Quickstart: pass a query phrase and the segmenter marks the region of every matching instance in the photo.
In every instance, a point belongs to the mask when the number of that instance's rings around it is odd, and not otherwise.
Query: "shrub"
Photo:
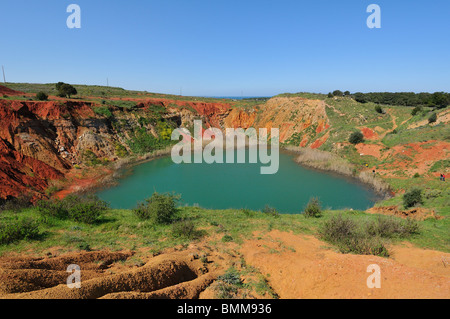
[[[109,206],[106,202],[101,200],[97,197],[92,195],[90,196],[80,198],[79,196],[70,195],[63,200],[63,204],[64,208],[68,211],[69,219],[78,222],[89,224],[94,224],[102,217],[104,212],[108,210]]]
[[[375,105],[375,111],[378,113],[382,114],[383,112],[383,108],[382,110],[381,106],[377,105],[376,107]]]
[[[100,220],[104,212],[109,209],[109,205],[104,201],[100,200],[97,196],[91,195],[84,197],[74,195],[70,195],[62,200],[55,199],[48,201],[39,201],[36,206],[39,213],[45,218],[54,218],[63,220],[68,219],[77,222],[88,224],[94,224]]]
[[[262,212],[265,214],[271,215],[271,216],[275,217],[279,217],[279,212],[274,208],[268,205],[266,205]]]
[[[437,121],[437,117],[436,113],[432,113],[428,119],[428,122],[431,123],[435,123]]]
[[[388,257],[389,255],[387,250],[379,237],[370,236],[361,229],[362,227],[352,220],[348,218],[344,218],[340,215],[338,215],[325,222],[319,232],[322,239],[337,246],[342,253],[353,253],[367,255],[374,255]]]
[[[352,133],[349,138],[349,142],[355,145],[364,142],[364,136],[362,132],[358,131],[357,131],[353,133]]]
[[[416,220],[409,219],[403,220],[393,217],[382,216],[378,216],[377,220],[368,222],[365,226],[365,230],[369,235],[373,236],[377,236],[385,238],[389,238],[398,237],[403,238],[415,234],[419,232],[419,225]]]
[[[415,173],[413,177],[414,178],[419,178],[420,176],[420,174],[419,173]]]
[[[93,108],[93,110],[95,114],[103,116],[108,118],[113,116],[111,115],[113,115],[109,108],[106,106],[99,106],[101,107],[97,107]]]
[[[217,278],[217,284],[214,289],[217,291],[217,299],[232,299],[236,297],[240,288],[244,285],[239,273],[234,268],[230,268],[224,275],[222,275]]]
[[[322,214],[322,210],[320,202],[318,198],[311,198],[306,207],[304,211],[304,216],[308,218],[313,217],[315,217],[316,218],[321,216]]]
[[[122,158],[122,157],[126,157],[128,154],[127,150],[126,149],[123,145],[119,144],[116,144],[115,147],[115,155]]]
[[[409,208],[419,204],[423,204],[422,194],[422,190],[415,188],[408,192],[406,192],[403,196],[403,203],[405,208]]]
[[[229,242],[233,241],[233,237],[229,235],[225,235],[223,236],[221,241],[224,242]]]
[[[134,214],[139,218],[143,220],[151,220],[155,223],[160,224],[169,224],[172,222],[174,217],[177,212],[177,204],[180,199],[180,195],[168,194],[170,193],[162,194],[155,192],[150,198],[146,199],[144,203],[139,203],[137,208],[133,210]]]
[[[423,108],[422,106],[417,106],[412,110],[411,115],[414,116],[416,115],[420,112],[422,112]]]
[[[189,239],[193,239],[197,237],[198,237],[198,232],[195,227],[194,223],[190,220],[182,220],[177,222],[172,225],[172,235],[175,237],[184,237]]]
[[[18,197],[8,200],[2,205],[0,207],[0,212],[6,211],[10,211],[16,213],[18,213],[27,208],[31,207],[32,205],[31,201],[32,197],[31,195],[22,195]]]
[[[44,101],[48,99],[48,95],[44,92],[39,92],[36,94],[36,98],[41,101]]]
[[[33,219],[28,218],[26,219],[18,219],[11,221],[0,221],[0,245],[9,244],[20,240],[27,239],[36,239],[40,235],[39,230],[39,224]]]

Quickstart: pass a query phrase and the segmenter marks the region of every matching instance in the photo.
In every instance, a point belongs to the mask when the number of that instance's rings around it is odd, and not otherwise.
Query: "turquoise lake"
[[[301,213],[303,209],[311,197],[319,197],[323,208],[338,209],[349,208],[364,210],[372,206],[377,198],[376,194],[369,188],[354,181],[339,176],[305,168],[295,163],[292,155],[281,152],[279,170],[275,175],[260,175],[261,164],[205,164],[175,164],[170,157],[159,158],[134,167],[120,180],[118,185],[96,192],[100,198],[110,203],[112,208],[121,209],[127,209],[134,208],[137,203],[149,197],[155,192],[174,192],[182,196],[181,205],[198,206],[210,209],[246,208],[254,210],[261,210],[267,205],[274,207],[281,213]]]

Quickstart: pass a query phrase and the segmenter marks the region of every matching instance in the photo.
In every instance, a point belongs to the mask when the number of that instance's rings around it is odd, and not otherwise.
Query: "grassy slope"
[[[43,254],[48,248],[57,247],[65,251],[82,250],[87,248],[116,250],[145,248],[157,253],[166,248],[181,245],[186,245],[192,240],[185,238],[174,237],[172,233],[172,225],[156,225],[148,221],[139,220],[130,210],[110,210],[98,225],[88,225],[71,221],[53,220],[41,224],[40,229],[42,235],[39,240],[27,241],[23,240],[12,244],[0,246],[0,254],[11,251],[28,254]],[[336,214],[342,214],[353,219],[366,221],[376,219],[377,215],[372,215],[359,211],[328,211],[320,218],[307,218],[303,215],[285,215],[273,216],[259,212],[244,210],[207,210],[199,208],[183,207],[179,213],[179,217],[190,219],[202,233],[203,237],[214,234],[231,236],[233,241],[239,244],[253,236],[256,230],[261,234],[276,229],[283,231],[291,231],[298,234],[305,234],[316,235],[322,224]],[[449,252],[448,239],[448,221],[428,220],[420,223],[421,232],[407,239],[418,246]],[[28,209],[19,214],[23,217],[32,217],[39,220],[40,216],[32,209]],[[13,213],[4,213],[2,220],[16,217]],[[210,242],[213,247],[218,242]],[[400,241],[393,239],[393,243]]]

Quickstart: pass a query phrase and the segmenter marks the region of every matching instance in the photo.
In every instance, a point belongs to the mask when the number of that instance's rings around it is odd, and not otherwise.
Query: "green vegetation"
[[[177,204],[181,197],[179,195],[171,194],[162,194],[155,192],[150,198],[146,199],[144,203],[139,203],[137,207],[133,211],[136,216],[142,220],[150,220],[157,224],[171,224],[173,221],[177,212]]]
[[[406,238],[418,233],[419,229],[417,222],[409,219],[405,221],[392,217],[378,216],[377,219],[362,223],[341,215],[337,215],[325,222],[319,232],[322,239],[332,244],[337,246],[342,253],[351,253],[367,255],[375,255],[384,257],[388,257],[389,253],[386,247],[385,238]]]
[[[59,94],[57,94],[61,97],[67,97],[69,98],[73,95],[77,95],[78,93],[75,87],[69,84],[62,82],[58,82],[55,86]]]
[[[305,217],[310,218],[312,217],[315,218],[321,217],[322,213],[322,210],[320,202],[318,198],[311,198],[306,207],[304,211],[304,213]]]
[[[363,143],[364,141],[364,135],[359,131],[355,131],[357,132],[352,133],[349,138],[349,142],[356,145],[356,144]]]
[[[103,106],[99,107],[94,107],[93,110],[96,114],[103,116],[108,118],[113,116],[112,112],[110,110],[107,106]]]
[[[0,245],[10,244],[21,240],[30,240],[38,238],[40,235],[39,229],[39,225],[34,219],[28,218],[13,218],[7,221],[0,220]]]
[[[354,94],[354,97],[357,102],[363,103],[372,102],[378,104],[392,105],[411,106],[425,106],[442,108],[450,105],[450,94],[442,92],[428,93],[418,93],[406,92],[392,93],[388,92],[370,93],[361,93],[359,92]]]
[[[84,197],[74,195],[70,195],[63,199],[64,200],[55,199],[47,201],[42,200],[37,203],[36,208],[37,211],[45,221],[52,220],[50,219],[71,220],[77,222],[88,224],[95,224],[99,222],[103,216],[104,212],[109,209],[109,205],[105,202],[92,195]]]
[[[397,226],[394,234],[386,235],[382,223],[377,221],[379,216],[357,211],[323,211],[320,218],[306,218],[301,214],[279,214],[277,218],[271,215],[256,211],[242,210],[209,210],[193,207],[179,207],[173,212],[171,196],[160,197],[162,202],[168,202],[168,205],[155,205],[155,207],[170,207],[160,210],[163,223],[158,223],[158,214],[144,214],[150,218],[141,218],[132,210],[110,210],[99,204],[101,213],[97,215],[98,205],[82,205],[82,209],[75,210],[89,216],[88,223],[73,217],[81,214],[72,215],[59,201],[39,204],[35,207],[26,208],[19,212],[3,211],[0,215],[0,224],[15,224],[17,218],[34,220],[39,228],[41,236],[33,237],[38,240],[18,240],[11,243],[0,245],[0,253],[7,251],[14,251],[18,253],[29,251],[40,253],[51,247],[63,245],[66,252],[88,247],[93,250],[106,249],[114,250],[133,249],[140,247],[148,247],[152,251],[158,252],[165,248],[186,244],[201,237],[220,233],[224,235],[218,240],[240,244],[247,239],[253,238],[255,230],[261,235],[274,229],[301,234],[315,235],[323,234],[323,228],[340,215],[344,219],[348,219],[359,226],[352,230],[359,233],[359,228],[366,229],[364,237],[364,246],[358,248],[370,252],[377,240],[384,245],[389,241],[408,240],[417,246],[449,252],[448,243],[450,239],[448,218],[439,220],[431,219],[417,222],[421,232],[409,235],[412,231],[399,231]],[[424,202],[431,203],[440,200],[445,194],[424,193]],[[408,221],[399,218],[391,217],[406,229],[415,228],[407,225]],[[76,205],[82,200],[77,198],[69,201]],[[339,248],[343,244],[329,242]],[[370,241],[372,234],[375,239]]]
[[[219,283],[215,286],[217,298],[222,299],[232,299],[236,298],[238,293],[239,289],[243,287],[243,283],[237,270],[231,267],[224,275],[218,277],[217,282]]]
[[[36,95],[36,99],[40,101],[44,101],[48,99],[48,95],[44,92],[40,91],[42,92],[38,92]]]
[[[172,144],[173,143],[170,138],[173,130],[163,124],[158,126],[159,132],[159,137],[156,137],[151,134],[149,134],[145,128],[140,128],[134,131],[134,133],[131,139],[127,141],[127,143],[133,153],[138,154],[143,154],[148,153],[152,151],[162,149]]]
[[[429,116],[428,121],[430,124],[432,123],[435,123],[437,121],[437,117],[436,113],[433,113]]]
[[[383,114],[384,112],[381,106],[377,105],[376,107],[375,105],[375,111],[378,113]]]
[[[415,206],[419,204],[423,204],[422,194],[422,190],[417,188],[415,188],[407,192],[403,195],[403,204],[405,208],[409,208]]]

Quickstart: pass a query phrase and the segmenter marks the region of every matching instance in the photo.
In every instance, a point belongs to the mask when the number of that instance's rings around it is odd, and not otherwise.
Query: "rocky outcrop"
[[[41,193],[47,188],[50,180],[61,178],[76,165],[83,165],[86,156],[114,162],[118,157],[115,150],[120,146],[130,151],[127,141],[133,137],[137,129],[144,130],[157,137],[156,122],[162,120],[169,121],[178,127],[192,127],[195,119],[202,119],[204,127],[233,128],[280,128],[280,141],[315,148],[325,143],[328,137],[327,131],[329,124],[323,101],[300,98],[288,98],[276,97],[254,108],[233,108],[230,103],[212,103],[197,101],[184,101],[158,98],[136,99],[127,99],[136,103],[134,107],[125,107],[107,106],[109,115],[94,110],[99,107],[107,107],[84,101],[65,100],[40,102],[36,101],[0,100],[0,137],[2,144],[0,151],[0,184],[0,200],[29,191],[34,195]]]

